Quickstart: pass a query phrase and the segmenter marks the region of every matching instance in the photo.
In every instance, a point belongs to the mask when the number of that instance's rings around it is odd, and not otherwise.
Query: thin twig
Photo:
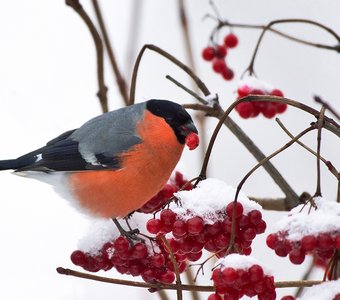
[[[142,19],[144,15],[143,12],[143,6],[145,2],[142,0],[137,0],[139,1],[134,1],[131,7],[131,14],[129,18],[130,20],[129,29],[127,37],[128,38],[127,43],[126,60],[125,58],[127,69],[126,76],[130,79],[133,66],[133,63],[136,57],[136,54],[138,50],[138,46],[139,38],[142,27]]]
[[[321,134],[323,126],[324,120],[324,114],[326,109],[327,108],[323,105],[320,111],[320,115],[317,124],[317,130],[318,128],[317,137],[317,178],[316,191],[314,197],[321,196],[322,196],[321,189],[321,176],[320,159],[321,139]]]
[[[133,287],[137,287],[151,289],[149,288],[156,289],[177,290],[177,284],[157,284],[131,281],[105,277],[76,271],[59,267],[56,269],[59,274],[72,276],[80,278],[113,284],[123,285]],[[308,287],[322,283],[322,281],[283,281],[281,282],[275,282],[275,288],[281,288],[296,287],[303,286]],[[213,286],[192,285],[182,284],[182,291],[191,291],[193,290],[201,292],[211,292],[215,291]]]
[[[135,100],[135,91],[136,87],[137,75],[140,63],[144,53],[146,49],[148,49],[157,53],[161,55],[172,62],[180,68],[185,72],[192,78],[204,95],[210,95],[210,92],[206,86],[194,72],[187,66],[169,53],[158,47],[154,45],[150,44],[145,44],[139,53],[136,60],[133,71],[130,89],[129,105],[134,104]]]
[[[100,7],[97,0],[92,0],[92,2],[95,12],[99,25],[107,51],[112,68],[113,72],[115,76],[118,87],[121,95],[126,105],[128,104],[128,92],[126,82],[122,75],[120,71],[117,63],[115,57],[107,32],[105,24],[102,15]]]
[[[205,105],[207,105],[209,104],[208,101],[207,101],[201,97],[199,95],[188,88],[186,87],[175,79],[169,75],[164,76],[173,83],[182,89],[195,98],[201,103]]]
[[[325,106],[327,110],[331,112],[338,120],[340,120],[340,116],[338,112],[336,112],[334,108],[328,103],[322,100],[320,96],[314,96],[314,100],[315,102]]]
[[[331,162],[327,160],[320,155],[320,159],[327,167],[330,172],[339,180],[339,175],[336,169]],[[291,138],[293,138],[293,136],[290,131],[286,128],[279,118],[276,118],[275,120],[284,132]],[[317,158],[317,153],[306,145],[300,141],[295,142],[300,145],[309,152],[316,156]]]
[[[174,268],[176,278],[177,294],[177,300],[182,300],[183,297],[182,292],[182,285],[179,271],[177,262],[174,254],[171,247],[170,246],[164,235],[161,235],[160,237],[166,249],[170,256],[170,258]]]
[[[340,48],[339,49],[340,43],[340,38],[331,28],[327,27],[326,26],[314,21],[306,19],[282,19],[278,20],[275,20],[268,23],[262,31],[254,50],[253,55],[251,59],[251,61],[246,71],[248,71],[251,76],[254,72],[254,65],[256,56],[258,52],[259,47],[265,34],[268,29],[277,24],[288,23],[303,23],[313,25],[323,29],[329,33],[336,39],[337,43],[337,45],[335,49],[339,52]]]
[[[310,46],[327,50],[330,50],[338,52],[340,51],[340,40],[339,40],[337,45],[333,46],[316,43],[301,39],[283,32],[282,31],[269,27],[271,28],[267,28],[267,31],[269,31],[280,36],[296,42]],[[254,29],[258,29],[262,30],[266,29],[267,25],[244,24],[238,23],[232,23],[228,21],[218,21],[218,25],[214,28],[210,37],[210,40],[213,41],[214,37],[214,36],[222,27],[239,28]],[[335,33],[334,37],[338,37],[334,31],[332,32]]]
[[[310,276],[314,268],[314,264],[312,261],[309,265],[309,266],[302,278],[302,280],[308,280],[308,279]],[[299,287],[296,292],[295,294],[295,298],[296,298],[300,297],[304,289],[304,287]]]
[[[239,194],[244,184],[251,175],[260,167],[267,161],[271,159],[289,147],[293,144],[303,136],[312,130],[316,129],[316,125],[311,125],[311,126],[307,128],[297,135],[282,147],[277,150],[270,155],[269,155],[252,168],[243,178],[238,185],[236,191],[234,201],[232,220],[232,226],[230,240],[230,244],[233,245],[235,237],[236,219],[236,205],[238,197]]]
[[[97,94],[100,101],[101,106],[103,113],[107,112],[108,110],[107,92],[107,88],[104,81],[104,67],[103,50],[103,46],[102,41],[98,32],[92,21],[88,15],[83,8],[79,1],[80,0],[66,0],[66,5],[71,6],[74,10],[80,16],[87,26],[90,32],[94,42],[96,50],[97,70],[97,75],[99,90]]]

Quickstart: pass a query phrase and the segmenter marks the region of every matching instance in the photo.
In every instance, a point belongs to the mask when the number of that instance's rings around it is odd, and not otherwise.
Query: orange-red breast
[[[151,100],[126,107],[101,115],[90,120],[78,129],[67,131],[49,142],[43,147],[18,158],[0,161],[0,170],[13,169],[17,172],[53,185],[56,191],[66,198],[71,198],[76,205],[92,215],[107,218],[116,218],[123,217],[139,208],[160,190],[167,181],[181,156],[186,140],[189,148],[193,149],[197,147],[198,141],[197,131],[189,114],[179,105],[173,102],[165,100]]]

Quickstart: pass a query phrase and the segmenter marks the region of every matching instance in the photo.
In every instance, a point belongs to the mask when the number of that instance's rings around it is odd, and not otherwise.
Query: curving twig
[[[104,67],[103,50],[103,46],[102,41],[98,32],[92,21],[78,0],[65,0],[65,4],[73,8],[76,13],[80,16],[87,26],[90,32],[94,42],[96,50],[97,70],[97,75],[99,90],[97,94],[103,113],[107,112],[108,110],[107,92],[107,88],[104,81]]]
[[[99,25],[107,51],[108,55],[116,80],[120,93],[126,105],[128,104],[128,94],[126,82],[122,75],[120,71],[117,63],[115,57],[107,32],[105,24],[102,15],[100,7],[97,0],[92,0],[92,2],[95,12]]]
[[[273,26],[277,24],[288,23],[303,23],[313,25],[318,27],[326,31],[330,34],[336,39],[337,43],[337,45],[332,49],[338,51],[336,52],[340,52],[340,37],[330,28],[324,25],[314,21],[306,19],[282,19],[278,20],[275,20],[268,23],[263,29],[255,47],[255,49],[249,65],[245,72],[247,72],[248,71],[251,76],[254,72],[254,65],[256,56],[258,52],[259,47],[261,43],[265,33]]]

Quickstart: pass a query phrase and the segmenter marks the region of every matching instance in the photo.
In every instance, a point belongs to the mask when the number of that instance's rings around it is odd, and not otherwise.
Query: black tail
[[[17,159],[10,159],[8,160],[4,160],[0,161],[0,170],[15,169],[19,168],[18,167],[18,164]]]
[[[15,170],[23,168],[33,164],[37,161],[38,156],[41,152],[41,148],[37,150],[33,151],[22,156],[16,159],[2,160],[0,160],[0,171],[2,170],[6,170],[11,169]]]

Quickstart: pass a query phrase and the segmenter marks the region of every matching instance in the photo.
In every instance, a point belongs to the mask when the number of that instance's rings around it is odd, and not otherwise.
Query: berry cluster
[[[171,183],[166,184],[160,192],[153,197],[139,209],[136,211],[148,214],[146,213],[153,213],[157,211],[163,207],[173,195],[176,192],[180,190],[183,186],[187,184],[187,180],[184,179],[183,174],[177,171],[176,170],[174,178],[169,182]],[[185,190],[189,190],[192,189],[192,185],[188,184],[185,188]]]
[[[174,253],[185,254],[190,261],[196,261],[201,257],[203,248],[213,253],[217,253],[218,258],[226,255],[226,250],[229,244],[232,227],[232,217],[233,203],[231,201],[223,211],[215,212],[219,217],[213,224],[211,220],[190,214],[191,218],[186,218],[187,212],[181,215],[176,213],[170,209],[165,209],[161,211],[159,218],[154,218],[149,220],[146,225],[147,230],[152,234],[165,233],[172,233],[173,238],[171,241],[171,246]],[[251,246],[252,242],[256,235],[263,233],[266,228],[266,224],[262,217],[261,212],[255,209],[243,215],[244,208],[242,204],[238,202],[236,208],[235,244],[240,253],[248,255],[252,252]]]
[[[237,300],[241,298],[245,295],[249,297],[253,297],[257,295],[259,300],[276,300],[276,295],[273,276],[265,274],[264,270],[260,265],[256,264],[249,265],[248,267],[237,267],[230,265],[230,266],[223,264],[221,260],[216,263],[217,267],[220,263],[222,265],[215,269],[212,274],[212,278],[216,292],[208,297],[208,300],[220,300],[224,299],[233,300]]]
[[[257,116],[261,113],[267,118],[273,118],[276,114],[285,112],[287,108],[287,104],[274,102],[263,102],[260,101],[256,102],[243,102],[238,104],[235,109],[241,117],[246,119],[249,118],[253,118]],[[273,89],[269,91],[264,89],[257,88],[253,88],[245,84],[240,86],[237,91],[238,95],[238,99],[250,95],[267,95],[283,97],[284,96],[281,90],[277,89]]]
[[[103,245],[101,251],[96,255],[85,253],[79,250],[74,251],[71,255],[71,260],[75,265],[80,266],[86,270],[92,272],[96,272],[100,270],[108,271],[113,267],[122,274],[129,274],[133,276],[141,276],[145,282],[153,282],[172,283],[175,278],[174,267],[169,255],[161,239],[156,237],[156,245],[148,247],[147,245],[141,242],[138,242],[131,246],[128,240],[124,237],[121,236],[116,239]],[[182,273],[186,269],[185,256],[178,255],[176,258],[178,265],[179,272]],[[155,248],[159,249],[159,252],[155,252]]]
[[[232,80],[234,76],[233,70],[227,66],[226,61],[226,57],[228,53],[228,49],[235,48],[238,44],[238,39],[236,35],[232,33],[225,36],[223,44],[219,45],[210,46],[203,49],[202,54],[203,59],[207,61],[211,61],[213,70],[217,73],[222,75],[225,80]]]
[[[288,255],[290,260],[294,264],[300,264],[304,261],[306,254],[310,254],[314,255],[315,259],[318,263],[322,265],[326,264],[329,259],[333,256],[336,250],[340,250],[340,232],[325,233],[321,233],[317,235],[309,235],[303,236],[300,240],[296,240],[292,241],[288,239],[288,235],[287,231],[279,231],[279,232],[268,235],[266,242],[269,248],[273,249],[278,256],[285,257]]]

